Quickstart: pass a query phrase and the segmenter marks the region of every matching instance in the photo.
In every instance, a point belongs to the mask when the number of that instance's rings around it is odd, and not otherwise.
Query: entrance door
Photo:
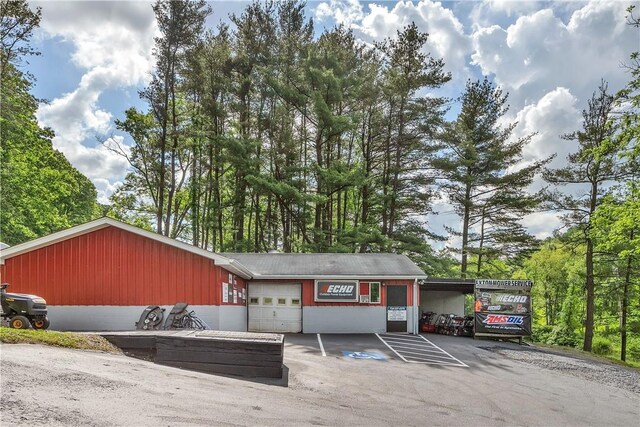
[[[387,332],[407,332],[407,286],[386,286],[387,296]]]
[[[248,308],[248,330],[254,332],[298,333],[302,331],[301,284],[257,284],[249,283],[248,288],[249,305]]]

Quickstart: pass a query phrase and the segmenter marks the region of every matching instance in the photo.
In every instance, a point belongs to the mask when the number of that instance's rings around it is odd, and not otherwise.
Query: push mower
[[[466,337],[473,337],[474,335],[474,316],[465,316],[464,321],[460,331],[460,335]]]
[[[167,330],[180,329],[201,330],[210,329],[206,323],[195,315],[194,311],[187,311],[188,303],[176,303],[163,323],[165,309],[159,306],[148,306],[141,315],[139,321],[135,323],[137,330],[158,330],[162,329]]]
[[[420,331],[423,332],[432,333],[436,331],[436,325],[432,323],[432,320],[436,313],[430,311],[428,312],[423,312],[420,321],[419,320],[420,326]]]
[[[459,316],[454,316],[450,318],[449,332],[449,336],[450,335],[458,336],[461,335],[462,329],[464,322],[464,318]]]
[[[6,319],[10,328],[21,329],[28,329],[32,327],[35,329],[44,330],[48,328],[50,323],[47,317],[47,309],[46,302],[43,298],[34,295],[14,293],[9,293],[5,290],[9,287],[9,283],[0,284],[0,303],[2,311],[1,316],[3,321]]]
[[[435,332],[439,334],[446,334],[448,323],[449,325],[450,317],[452,315],[443,313],[439,315],[436,321],[435,326]]]

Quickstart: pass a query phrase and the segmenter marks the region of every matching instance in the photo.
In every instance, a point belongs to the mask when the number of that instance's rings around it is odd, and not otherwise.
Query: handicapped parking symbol
[[[385,361],[387,357],[380,353],[364,352],[343,351],[343,356],[349,358],[357,359],[362,360],[370,360]]]

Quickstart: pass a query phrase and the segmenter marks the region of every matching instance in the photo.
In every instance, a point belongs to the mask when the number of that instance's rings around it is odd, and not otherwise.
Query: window
[[[279,306],[280,305],[286,305],[286,298],[278,298],[277,302]]]
[[[300,300],[298,299],[292,299],[291,301],[291,305],[298,306],[296,305],[300,305]]]
[[[272,305],[273,303],[273,298],[269,297],[263,297],[263,305]]]
[[[258,305],[259,303],[259,298],[250,298],[250,304],[253,305]]]
[[[375,304],[379,304],[380,302],[380,283],[378,282],[371,282],[369,286],[370,286],[370,303]]]

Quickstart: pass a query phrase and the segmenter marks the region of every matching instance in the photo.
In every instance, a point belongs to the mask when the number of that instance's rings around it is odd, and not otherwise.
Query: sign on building
[[[519,337],[531,335],[531,324],[532,320],[531,305],[531,294],[532,280],[502,280],[476,279],[475,284],[475,302],[474,306],[475,318],[475,334],[481,336],[502,336],[507,335]]]
[[[315,282],[315,302],[356,302],[358,299],[358,281],[325,281],[319,280]]]

